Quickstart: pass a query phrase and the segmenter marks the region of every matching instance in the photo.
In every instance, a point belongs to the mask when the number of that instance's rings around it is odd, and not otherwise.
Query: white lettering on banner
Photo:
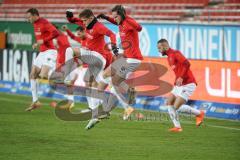
[[[13,73],[13,80],[17,82],[19,82],[20,78],[20,73],[21,75],[20,70],[20,66],[19,62],[21,57],[20,52],[19,50],[16,50],[13,57],[13,69],[12,67]]]
[[[158,35],[158,40],[163,39],[161,38],[167,39],[169,43],[172,48],[176,48],[177,47],[176,44],[177,41],[175,41],[179,38],[177,38],[178,34],[178,30],[179,29],[170,27],[168,28],[159,28],[157,29]]]
[[[32,35],[29,33],[24,33],[20,32],[18,33],[10,33],[8,37],[8,43],[11,43],[15,45],[31,45],[32,43]]]
[[[222,97],[226,97],[224,96],[231,98],[239,98],[240,100],[240,91],[235,91],[231,89],[231,69],[228,69],[222,68],[221,70],[221,74],[220,78],[221,82],[221,88],[219,89],[213,89],[210,85],[210,72],[209,67],[206,67],[205,70],[205,74],[206,80],[205,78],[207,92],[211,95],[213,96]],[[240,77],[240,69],[238,69],[237,72],[237,76]],[[226,71],[227,70],[227,73]]]
[[[173,36],[171,44],[172,48],[177,48],[177,39],[176,41],[177,37],[178,39],[179,33],[178,29],[174,29],[173,34]]]
[[[232,43],[231,40],[231,32],[232,31],[229,30],[225,31],[224,38],[224,46],[225,60],[230,61],[231,59],[231,51],[232,53],[231,48]]]
[[[191,30],[187,28],[185,31],[185,49],[184,51],[186,52],[184,52],[186,56],[190,58],[194,58],[195,56],[194,57],[195,49],[195,44],[194,46],[195,42],[195,38],[194,29],[191,29]]]
[[[237,31],[236,37],[237,35],[236,40],[236,61],[240,62],[240,44],[239,46],[240,42],[240,31]]]
[[[231,89],[231,70],[229,69],[227,69],[227,97],[236,98],[240,98],[240,91],[235,91]],[[238,70],[237,71],[237,76],[240,77],[240,69]]]
[[[21,77],[20,81],[23,82],[27,82],[28,84],[29,80],[29,72],[28,65],[27,52],[25,51],[23,51],[22,56],[22,64],[21,73]]]
[[[205,71],[205,75],[206,79],[205,80],[206,84],[206,88],[209,94],[213,96],[215,96],[224,97],[225,95],[224,90],[225,92],[225,69],[221,69],[221,88],[219,89],[213,89],[210,85],[210,72],[209,67],[206,67]]]
[[[182,51],[182,52],[187,58],[198,59],[220,60],[235,61],[240,61],[240,46],[239,48],[240,40],[240,31],[226,27],[219,28],[221,27],[214,28],[206,27],[200,26],[202,27],[194,27],[196,26],[190,27],[191,26],[182,27],[181,25],[178,27],[170,26],[158,27],[157,29],[158,35],[158,39],[164,38],[168,40],[171,47]],[[152,47],[151,46],[150,51]]]
[[[215,52],[213,51],[218,49],[217,47],[217,43],[213,41],[218,35],[218,34],[217,30],[213,29],[210,29],[209,31],[208,38],[209,42],[208,45],[209,43],[208,48],[208,55],[209,53],[208,59],[214,60],[218,60],[218,58],[215,58],[213,54]]]
[[[8,53],[6,49],[4,49],[3,52],[3,61],[2,66],[3,64],[2,68],[3,72],[3,78],[1,78],[5,81],[9,80],[8,79],[8,74],[7,70],[8,62],[7,55]]]
[[[196,58],[199,59],[207,59],[207,31],[205,28],[203,31],[203,36],[200,29],[197,29],[196,44]]]
[[[9,67],[8,73],[9,71],[8,77],[9,81],[12,81],[13,79],[13,50],[10,50],[9,57],[9,64],[8,69]]]
[[[2,65],[3,71],[3,80],[6,81],[25,82],[29,82],[29,73],[28,64],[27,53],[25,50],[22,55],[22,60],[21,57],[21,51],[17,50],[14,53],[13,50],[9,50],[5,49],[3,52],[3,67]],[[36,57],[36,52],[35,55]]]
[[[143,28],[140,34],[140,45],[141,51],[144,56],[148,56],[150,53],[151,43],[149,35],[146,29],[144,28]]]
[[[179,50],[184,52],[182,53],[185,54],[184,49],[185,49],[184,44],[185,46],[185,42],[184,31],[181,29],[179,29]]]
[[[219,43],[218,51],[218,56],[219,54],[218,58],[219,57],[218,59],[223,60],[223,30],[219,30],[219,40],[218,45]]]

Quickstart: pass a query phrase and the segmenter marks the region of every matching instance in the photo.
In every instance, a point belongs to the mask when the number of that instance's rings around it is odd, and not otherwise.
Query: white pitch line
[[[233,130],[240,131],[240,128],[235,128],[223,126],[216,125],[206,124],[204,125],[208,127],[218,128],[230,130]],[[18,103],[25,104],[29,104],[25,102],[27,101],[19,100],[12,100],[14,99],[0,97],[0,100],[3,101]],[[153,121],[139,120],[135,120],[135,122],[155,122]],[[186,124],[194,124],[194,123],[186,121],[182,121],[181,123]],[[114,112],[113,115],[121,115],[120,113]],[[41,104],[48,105],[49,105],[49,103],[43,103]],[[160,120],[162,121],[169,122],[166,120]],[[10,95],[12,94],[7,94]]]

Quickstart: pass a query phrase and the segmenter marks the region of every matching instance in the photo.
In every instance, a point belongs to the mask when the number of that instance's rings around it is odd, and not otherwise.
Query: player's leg
[[[41,70],[42,64],[42,57],[41,52],[36,58],[33,63],[30,74],[30,82],[32,94],[32,101],[31,105],[27,108],[26,107],[26,111],[31,111],[41,106],[40,102],[38,100],[38,83],[37,79]]]
[[[37,68],[39,67],[33,65],[32,68],[30,75],[30,82],[32,94],[32,102],[30,106],[25,110],[27,111],[31,111],[41,106],[41,105],[38,99],[38,83],[37,79],[38,75],[40,72],[40,68]]]
[[[70,81],[70,74],[73,69],[73,67],[72,67],[74,64],[74,56],[75,56],[79,57],[80,55],[80,48],[72,48],[70,47],[66,49],[65,56],[65,63],[64,67],[65,81],[66,82]]]
[[[85,74],[84,76],[84,80],[86,89],[86,94],[85,92],[87,101],[88,104],[88,107],[92,110],[93,110],[97,107],[93,104],[92,90],[92,86],[93,80],[94,78],[89,69],[88,69]]]
[[[178,109],[178,112],[184,112],[190,114],[194,114],[196,117],[196,125],[199,126],[202,124],[204,117],[204,112],[190,106],[185,104],[181,105]],[[183,86],[181,86],[182,88],[182,92],[180,92],[179,97],[180,97],[186,101],[184,102],[187,102],[189,98],[193,93],[195,91],[196,85],[197,84],[191,83]]]
[[[67,85],[67,90],[65,94],[66,100],[67,98],[67,103],[66,103],[58,108],[65,109],[70,109],[74,107],[74,94],[73,96],[74,91],[75,83],[78,77],[79,68],[76,67],[79,66],[75,63],[73,67],[75,68],[69,75],[70,79],[68,80],[70,80]]]
[[[112,77],[112,82],[113,86],[112,89],[112,93],[116,95],[119,100],[119,101],[124,108],[125,109],[123,117],[124,120],[127,120],[128,118],[134,110],[133,107],[130,106],[129,103],[133,99],[135,99],[135,95],[135,90],[127,84],[126,85],[125,81],[129,76],[129,75],[137,69],[141,63],[141,61],[136,59],[128,58],[120,58],[113,63],[112,68],[113,72],[115,73]],[[122,88],[123,90],[123,91],[130,93],[129,95],[127,96],[131,97],[127,100],[120,91]],[[134,94],[132,94],[129,92],[129,89],[131,89],[131,92],[134,93]]]
[[[178,104],[177,102],[175,105],[175,103],[177,99],[177,97],[173,94],[172,93],[168,96],[166,104],[168,108],[168,112],[171,119],[174,125],[174,127],[169,130],[175,132],[180,131],[181,131],[181,127],[178,114],[176,111],[176,106],[174,106]]]
[[[41,70],[39,74],[40,78],[44,79],[48,79],[50,78],[52,73],[55,72],[56,68],[57,52],[57,50],[49,49],[51,50],[48,50],[41,54],[42,55],[41,58],[42,56],[41,62],[42,60],[41,65]]]
[[[106,61],[104,57],[100,54],[99,53],[81,48],[81,59],[84,63],[88,64],[88,69],[89,73],[94,76],[94,78],[98,83],[100,79],[99,77],[100,73],[102,73],[104,68],[106,64]],[[87,129],[91,129],[95,124],[99,122],[98,117],[98,108],[100,100],[94,97],[98,97],[98,95],[95,95],[96,93],[90,93],[91,97],[90,100],[93,105],[94,103],[94,107],[92,104],[92,118],[89,122],[85,128]],[[92,92],[92,90],[90,91]],[[93,97],[95,98],[92,98]]]

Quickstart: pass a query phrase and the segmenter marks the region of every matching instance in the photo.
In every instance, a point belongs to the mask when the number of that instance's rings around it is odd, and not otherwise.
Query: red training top
[[[133,58],[141,60],[143,59],[139,46],[139,40],[138,31],[139,33],[142,29],[141,25],[137,23],[134,19],[128,16],[126,16],[126,17],[119,26],[120,35],[122,47],[124,51],[124,56],[127,58]],[[112,23],[117,25],[116,21],[112,18],[108,17],[107,20]]]
[[[55,27],[47,20],[43,18],[40,18],[33,23],[33,24],[36,41],[41,40],[43,40],[43,44],[40,45],[40,52],[43,52],[49,49],[55,49],[54,45],[52,40],[58,36],[59,34],[59,33]]]
[[[179,77],[183,78],[183,82],[182,85],[187,85],[185,84],[193,83],[197,84],[194,76],[191,70],[190,69],[190,64],[189,62],[183,55],[180,51],[169,48],[166,52],[168,62],[170,66],[173,70],[176,76],[174,84],[176,85],[176,81]]]

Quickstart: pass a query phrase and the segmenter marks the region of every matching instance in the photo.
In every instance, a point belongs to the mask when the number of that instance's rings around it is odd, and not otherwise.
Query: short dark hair
[[[84,27],[80,26],[79,25],[76,29],[76,31],[84,31]]]
[[[117,5],[113,7],[115,8],[112,9],[112,12],[117,12],[119,14],[126,14],[125,8],[121,5]]]
[[[158,43],[164,43],[164,42],[168,43],[169,42],[165,39],[161,39],[156,43],[160,44]]]
[[[79,18],[90,18],[88,17],[94,16],[94,15],[91,9],[85,9],[79,14]]]
[[[31,15],[35,15],[39,16],[39,13],[37,9],[35,8],[31,8],[27,10],[26,13],[31,13]]]

